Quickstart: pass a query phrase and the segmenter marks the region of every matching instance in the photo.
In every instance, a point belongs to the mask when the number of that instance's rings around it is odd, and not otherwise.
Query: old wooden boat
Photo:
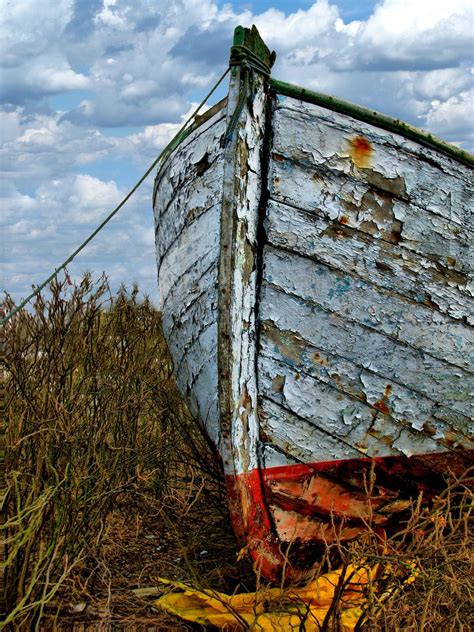
[[[277,580],[285,564],[287,577],[309,569],[326,543],[354,538],[370,524],[387,529],[418,493],[428,500],[443,485],[447,475],[459,476],[472,462],[473,325],[472,274],[472,156],[425,133],[383,115],[275,80],[270,75],[272,56],[256,30],[236,28],[228,96],[195,121],[191,129],[159,166],[154,193],[157,256],[164,331],[172,354],[178,385],[223,462],[234,526],[265,577]]]

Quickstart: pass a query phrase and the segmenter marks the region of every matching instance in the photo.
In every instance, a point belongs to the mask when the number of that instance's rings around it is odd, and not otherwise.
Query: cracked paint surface
[[[226,103],[222,103],[206,116],[201,118],[200,125],[179,145],[159,171],[155,184],[154,207],[160,305],[163,316],[163,328],[173,361],[177,383],[191,410],[214,443],[218,445],[220,434],[218,404],[216,396],[217,380],[217,324],[219,235],[223,171],[221,141],[225,128]]]
[[[318,542],[353,538],[370,514],[373,524],[389,528],[394,519],[421,490],[428,498],[449,468],[460,473],[472,463],[473,448],[474,340],[472,290],[472,169],[431,151],[428,165],[421,149],[410,141],[339,114],[287,97],[277,97],[274,107],[268,202],[265,220],[266,237],[259,308],[260,340],[258,359],[260,429],[267,496],[275,528],[282,542],[291,542],[294,567],[304,567]],[[366,492],[372,466],[376,479],[370,495]]]

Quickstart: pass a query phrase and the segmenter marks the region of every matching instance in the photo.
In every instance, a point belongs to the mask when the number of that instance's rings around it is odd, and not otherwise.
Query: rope
[[[268,77],[270,77],[271,67],[268,65],[250,49],[244,45],[235,45],[231,47],[229,65],[230,67],[237,66],[241,66],[254,69]]]
[[[235,45],[231,47],[229,65],[230,68],[238,66],[244,70],[244,89],[240,92],[239,99],[228,125],[220,146],[224,147],[232,141],[234,132],[250,90],[249,83],[249,75],[251,71],[255,71],[269,78],[271,73],[271,68],[249,48],[244,45]]]
[[[229,122],[226,130],[221,142],[221,147],[226,147],[232,140],[233,134],[247,98],[249,90],[249,74],[247,71],[244,76],[244,89],[240,91],[238,102]]]
[[[166,157],[174,147],[176,143],[185,132],[190,121],[196,116],[203,106],[212,95],[228,73],[231,67],[228,67],[213,87],[173,138],[157,157],[138,181],[122,200],[102,222],[61,265],[57,267],[49,277],[33,290],[34,291],[6,316],[0,320],[1,325],[5,324],[33,298],[47,285],[72,261],[109,222],[132,196],[160,161],[161,159]]]

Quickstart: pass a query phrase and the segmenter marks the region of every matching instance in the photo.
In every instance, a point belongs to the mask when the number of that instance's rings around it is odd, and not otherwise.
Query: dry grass
[[[93,283],[87,275],[80,284],[71,286],[67,277],[52,284],[48,300],[38,296],[32,312],[22,311],[7,325],[5,354],[7,431],[7,491],[5,503],[6,522],[3,527],[7,548],[5,601],[8,614],[5,624],[17,629],[33,629],[38,626],[50,604],[57,601],[58,590],[67,585],[93,592],[98,579],[107,575],[102,556],[111,520],[120,505],[127,514],[141,503],[153,504],[155,513],[171,516],[189,505],[199,489],[208,496],[218,494],[218,485],[203,485],[204,478],[216,480],[215,460],[202,457],[206,444],[178,396],[171,374],[171,366],[162,335],[160,315],[146,299],[140,302],[136,288],[129,294],[124,290],[111,297],[106,278]],[[7,298],[6,311],[12,309],[11,301]]]
[[[381,542],[380,536],[369,529],[365,540],[354,542],[347,548],[347,558],[356,563],[362,559],[369,564],[381,563],[380,580],[370,595],[369,605],[362,629],[379,630],[467,631],[474,628],[474,613],[472,606],[474,595],[472,509],[472,494],[473,480],[469,472],[463,478],[451,481],[430,507],[423,507],[420,502],[415,502],[407,512],[397,531],[386,542]]]
[[[160,315],[147,300],[140,300],[136,289],[111,296],[106,278],[93,283],[88,275],[78,285],[70,285],[67,277],[52,284],[48,300],[39,297],[32,312],[21,311],[7,327],[5,362],[7,381],[6,411],[8,420],[7,491],[4,510],[7,519],[2,531],[6,544],[6,617],[2,626],[12,630],[65,630],[81,624],[87,629],[128,629],[185,630],[197,628],[157,612],[147,596],[137,597],[131,589],[154,586],[159,575],[226,592],[257,590],[265,592],[266,586],[245,560],[236,562],[238,547],[230,528],[219,468],[211,450],[177,394],[162,333]],[[470,606],[473,596],[471,507],[472,480],[467,478],[453,482],[429,509],[414,502],[396,534],[385,541],[369,529],[366,538],[348,546],[334,545],[316,571],[324,572],[336,558],[344,564],[380,564],[380,573],[369,594],[369,606],[360,630],[468,630],[474,628]],[[321,630],[339,630],[339,604],[337,598]],[[287,600],[292,587],[286,587],[281,598]],[[412,582],[413,564],[418,575]]]

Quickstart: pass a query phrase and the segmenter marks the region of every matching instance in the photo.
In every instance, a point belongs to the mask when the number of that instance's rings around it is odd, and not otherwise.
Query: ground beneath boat
[[[255,590],[255,578],[250,564],[246,559],[236,560],[239,548],[232,531],[225,504],[219,505],[215,498],[203,493],[191,508],[184,507],[181,516],[176,516],[176,506],[168,515],[162,510],[157,513],[153,501],[145,502],[139,507],[119,506],[110,518],[101,558],[94,581],[80,588],[81,576],[76,576],[72,600],[68,590],[64,591],[50,608],[44,623],[44,630],[50,625],[60,631],[124,629],[137,630],[201,630],[202,626],[186,623],[157,610],[153,605],[153,590],[157,585],[157,577],[191,582],[196,586],[213,588],[225,592]],[[83,575],[87,576],[91,569],[84,568]],[[58,617],[57,606],[61,610]]]

